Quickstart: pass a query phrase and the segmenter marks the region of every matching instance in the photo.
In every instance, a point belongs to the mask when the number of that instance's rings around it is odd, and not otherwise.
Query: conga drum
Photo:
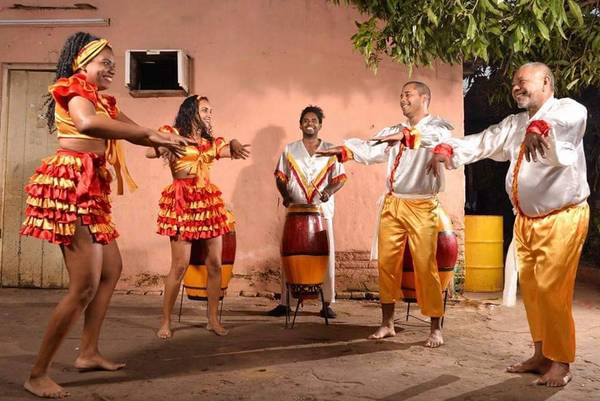
[[[453,230],[452,221],[442,208],[438,207],[438,233],[436,258],[437,262],[442,291],[446,290],[453,277],[454,266],[456,264],[458,252],[458,245],[456,235]],[[404,302],[417,302],[415,286],[415,276],[413,263],[409,247],[407,242],[405,249],[403,264],[402,282],[401,287],[403,295]]]
[[[195,300],[207,300],[207,282],[208,272],[205,264],[206,256],[205,244],[200,241],[192,241],[192,247],[191,251],[190,262],[183,279],[183,286],[186,292],[188,299]],[[235,260],[236,246],[236,237],[233,216],[228,210],[228,218],[231,231],[223,236],[222,241],[221,290],[220,299],[224,297],[227,288],[232,276],[233,266]]]
[[[329,253],[328,239],[325,222],[318,205],[292,204],[288,209],[284,226],[281,250],[282,264],[286,278],[286,283],[290,288],[292,295],[297,298],[309,298],[318,296],[327,270]]]

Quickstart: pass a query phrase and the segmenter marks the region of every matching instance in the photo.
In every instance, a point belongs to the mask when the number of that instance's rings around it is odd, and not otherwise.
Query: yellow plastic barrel
[[[470,292],[495,292],[502,291],[503,287],[503,273],[504,269],[503,256],[503,216],[466,215],[465,218],[465,279],[464,290]]]
[[[184,276],[184,285],[188,298],[194,300],[206,300],[208,296],[207,289],[208,272],[207,271],[206,265],[189,265]],[[220,298],[224,297],[226,291],[233,274],[233,264],[223,264],[221,267],[221,287]]]

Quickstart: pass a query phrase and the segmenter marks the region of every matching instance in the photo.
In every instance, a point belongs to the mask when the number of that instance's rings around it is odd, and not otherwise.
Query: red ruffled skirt
[[[158,228],[157,233],[161,235],[176,236],[184,240],[193,240],[214,238],[230,232],[230,222],[222,199],[220,190],[214,184],[207,182],[203,186],[198,186],[198,178],[176,179],[163,190],[159,205]]]
[[[21,234],[35,237],[57,244],[70,245],[76,229],[77,220],[80,219],[82,225],[87,226],[96,242],[106,244],[119,236],[111,218],[110,189],[111,175],[106,166],[105,158],[90,152],[78,152],[70,150],[59,149],[56,154],[45,159],[25,187],[28,196],[25,214],[26,218],[20,231]]]

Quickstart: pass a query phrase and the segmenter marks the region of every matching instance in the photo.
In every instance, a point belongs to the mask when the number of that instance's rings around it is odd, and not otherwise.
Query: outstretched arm
[[[440,168],[440,164],[443,163],[446,169],[452,169],[451,158],[453,154],[453,149],[450,145],[444,144],[440,144],[435,147],[433,151],[432,156],[426,167],[426,174],[432,174],[436,177],[439,177],[441,173]]]
[[[247,159],[250,155],[250,144],[241,144],[237,139],[233,139],[219,151],[219,157],[222,158],[243,159]]]
[[[506,118],[498,124],[493,125],[481,132],[477,134],[468,135],[463,138],[450,137],[442,140],[442,142],[434,147],[433,151],[433,155],[427,166],[427,173],[438,176],[440,171],[440,163],[444,163],[447,169],[457,168],[463,165],[473,163],[483,159],[488,158],[498,161],[508,161],[511,156],[505,148],[506,142],[510,135],[514,130],[514,125],[517,124],[518,115],[513,115]]]
[[[525,156],[528,161],[538,161],[535,153],[539,153],[542,158],[540,162],[554,166],[570,166],[578,159],[577,150],[581,145],[586,130],[587,110],[584,106],[571,99],[559,99],[560,106],[544,115],[540,120],[531,121],[526,130],[525,147]]]
[[[127,123],[138,126],[140,125],[138,124],[126,115],[121,111],[119,109],[119,114],[118,114],[116,119],[119,121],[126,123]]]
[[[68,107],[69,113],[78,131],[86,135],[98,138],[107,139],[123,139],[135,144],[145,146],[163,146],[179,155],[183,153],[183,146],[195,144],[195,141],[187,138],[165,134],[128,122],[117,119],[113,119],[98,115],[92,102],[80,96],[76,96],[69,100]]]

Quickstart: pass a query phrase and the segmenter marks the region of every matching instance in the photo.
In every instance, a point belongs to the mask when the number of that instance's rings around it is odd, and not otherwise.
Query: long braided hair
[[[73,60],[76,58],[80,50],[88,43],[99,38],[86,32],[77,32],[69,37],[66,41],[57,62],[55,81],[61,78],[68,78],[74,74],[72,67]],[[44,104],[47,107],[45,115],[49,132],[53,133],[55,129],[55,101],[49,93],[46,97],[47,98]]]
[[[187,137],[192,137],[193,133],[200,132],[201,137],[206,139],[212,142],[214,139],[208,128],[200,118],[198,112],[199,106],[199,102],[203,100],[209,101],[207,97],[203,96],[192,95],[185,99],[180,106],[174,125],[182,136]]]

